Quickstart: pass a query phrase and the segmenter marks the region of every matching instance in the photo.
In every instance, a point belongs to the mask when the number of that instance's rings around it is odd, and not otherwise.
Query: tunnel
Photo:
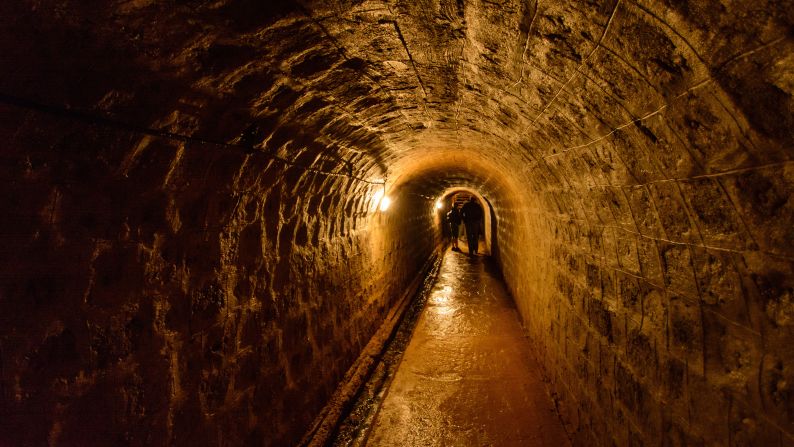
[[[150,1],[9,0],[0,3],[0,114],[2,187],[0,195],[0,446],[310,446],[319,426],[330,426],[377,355],[373,355],[434,266],[449,256],[442,212],[433,205],[454,191],[470,191],[482,198],[493,223],[488,261],[498,268],[544,378],[543,383],[573,446],[794,446],[794,27],[794,4],[789,0],[221,0]]]

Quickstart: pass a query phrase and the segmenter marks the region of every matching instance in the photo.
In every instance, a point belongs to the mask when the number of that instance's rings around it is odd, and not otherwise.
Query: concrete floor
[[[366,445],[373,446],[565,446],[570,444],[541,380],[538,367],[528,353],[530,341],[524,337],[515,308],[487,257],[469,258],[466,253],[448,251],[438,279],[375,420]]]

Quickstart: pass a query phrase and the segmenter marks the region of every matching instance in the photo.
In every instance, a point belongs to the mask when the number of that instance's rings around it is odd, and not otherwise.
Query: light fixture
[[[389,207],[391,203],[391,199],[389,197],[383,196],[380,202],[380,211],[386,211]]]
[[[443,204],[440,199],[435,202],[435,208],[438,210],[442,209],[443,205]]]
[[[382,188],[377,190],[374,194],[372,200],[373,205],[374,203],[373,210],[386,211],[391,204],[391,199],[385,195],[386,189],[385,179],[381,182]]]
[[[372,203],[374,204],[373,209],[377,209],[384,195],[384,191],[382,189],[378,189],[380,190],[376,191],[372,199]]]

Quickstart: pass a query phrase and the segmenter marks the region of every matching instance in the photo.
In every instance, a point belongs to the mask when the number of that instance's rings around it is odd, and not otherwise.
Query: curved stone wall
[[[490,201],[497,219],[497,257],[574,438],[581,445],[702,444],[793,445],[794,431],[792,329],[794,274],[793,202],[792,7],[790,1],[479,1],[475,0],[321,1],[116,2],[20,1],[0,4],[0,53],[6,68],[0,75],[2,156],[0,287],[0,442],[15,445],[285,445],[299,440],[379,324],[439,241],[431,203],[449,187],[474,188]],[[385,213],[374,211],[373,196],[383,178],[395,204]]]

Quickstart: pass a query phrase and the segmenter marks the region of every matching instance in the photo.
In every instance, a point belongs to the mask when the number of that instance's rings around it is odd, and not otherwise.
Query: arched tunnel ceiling
[[[113,445],[108,436],[132,432],[171,444],[185,432],[200,444],[228,432],[230,446],[261,437],[265,445],[290,445],[298,441],[388,312],[440,241],[430,200],[455,187],[473,188],[487,198],[497,219],[493,252],[530,335],[537,339],[557,385],[566,403],[605,445],[630,445],[633,438],[648,443],[723,445],[739,439],[720,418],[728,407],[736,426],[770,436],[752,445],[773,445],[794,439],[791,344],[794,249],[794,73],[793,0],[330,0],[100,1],[20,0],[0,2],[0,109],[5,138],[1,169],[9,178],[2,198],[11,218],[0,220],[4,245],[2,314],[15,316],[2,342],[1,408],[12,412],[0,445],[45,445],[59,436],[68,445]],[[373,211],[380,178],[397,193],[389,212]],[[683,437],[666,439],[649,425],[670,408],[679,419],[658,422],[659,430],[671,424]],[[212,328],[194,344],[193,329]]]
[[[687,145],[697,162],[670,175],[678,178],[789,159],[793,143],[791,27],[794,11],[789,1],[700,1],[696,2],[614,1],[549,2],[436,0],[432,1],[301,1],[267,2],[244,1],[190,2],[172,6],[149,2],[110,2],[89,8],[76,2],[9,2],[2,6],[5,31],[20,38],[0,44],[7,60],[28,60],[2,75],[0,90],[47,104],[86,111],[140,125],[163,128],[208,139],[251,144],[290,157],[318,157],[324,167],[341,157],[354,162],[358,173],[367,177],[411,177],[399,167],[416,158],[460,150],[491,165],[542,167],[549,156],[607,143],[635,147]],[[542,189],[544,174],[532,176],[534,185]],[[657,170],[668,164],[649,155]]]

